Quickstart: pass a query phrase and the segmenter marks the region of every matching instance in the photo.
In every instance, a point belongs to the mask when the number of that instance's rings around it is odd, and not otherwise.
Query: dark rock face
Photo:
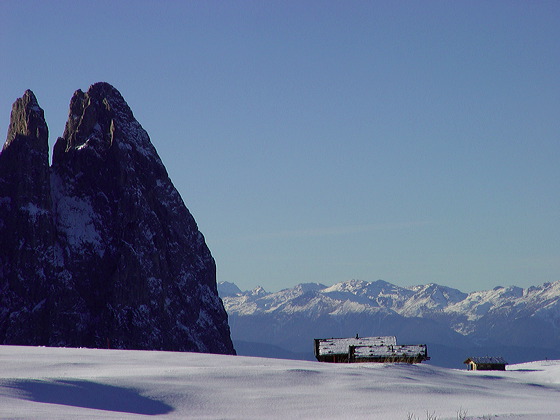
[[[45,308],[49,315],[50,328],[46,338],[48,345],[192,351],[234,354],[226,314],[216,288],[215,263],[195,222],[172,183],[146,132],[136,120],[120,93],[109,84],[97,82],[85,93],[78,90],[71,100],[69,117],[63,136],[58,139],[54,147],[52,168],[48,169],[48,150],[44,147],[47,182],[20,167],[22,174],[30,177],[30,194],[41,198],[45,211],[46,225],[41,230],[49,273],[46,278],[49,286]],[[10,244],[1,242],[0,252],[7,268],[18,271],[21,265],[7,253]],[[9,167],[10,158],[5,156],[15,143],[9,136],[0,159],[2,181]],[[13,316],[14,306],[2,303],[4,313],[0,326]],[[23,284],[32,284],[36,277],[19,275]],[[0,330],[0,342],[12,343],[8,335]],[[2,278],[2,287],[11,292],[13,287]],[[11,205],[12,194],[6,194],[4,201]],[[37,182],[44,186],[44,190],[38,190]]]
[[[48,296],[52,274],[50,262],[53,256],[54,230],[51,212],[50,181],[48,155],[48,129],[44,119],[43,111],[39,106],[33,93],[28,90],[13,106],[7,140],[0,155],[0,330],[1,342],[11,342],[21,344],[46,344],[47,336],[45,331],[48,308]]]

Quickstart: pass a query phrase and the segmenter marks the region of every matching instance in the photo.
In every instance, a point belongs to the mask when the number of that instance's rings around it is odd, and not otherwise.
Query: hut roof
[[[465,359],[464,363],[468,363],[471,361],[477,364],[509,364],[501,357],[497,357],[485,356],[483,357],[469,357],[466,361]]]

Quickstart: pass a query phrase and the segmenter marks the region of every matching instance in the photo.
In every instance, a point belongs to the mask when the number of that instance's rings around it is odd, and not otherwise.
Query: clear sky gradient
[[[205,236],[218,266],[218,281],[231,281],[246,290],[261,285],[270,292],[304,282],[334,283],[354,278],[371,281],[381,279],[403,286],[433,282],[469,291],[509,285],[527,286],[560,279],[560,2],[556,1],[142,1],[19,1],[0,0],[0,132],[5,140],[12,102],[28,88],[34,91],[47,116],[51,145],[62,134],[72,93],[100,80],[110,82],[121,92],[156,147],[172,179]]]

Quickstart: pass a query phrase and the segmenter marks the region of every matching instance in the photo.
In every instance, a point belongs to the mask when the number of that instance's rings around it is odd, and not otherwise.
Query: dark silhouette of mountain
[[[0,157],[0,343],[11,344],[190,351],[232,354],[234,350],[230,337],[226,313],[216,287],[215,262],[194,220],[171,181],[151,141],[118,91],[108,83],[96,83],[86,92],[76,91],[71,101],[69,116],[63,136],[56,141],[51,168],[48,153],[48,130],[41,110],[33,93],[28,91],[14,103],[8,136]]]

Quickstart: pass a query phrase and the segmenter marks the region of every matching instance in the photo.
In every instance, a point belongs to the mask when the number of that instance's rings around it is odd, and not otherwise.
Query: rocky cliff
[[[14,104],[8,137],[0,158],[0,287],[2,292],[0,315],[0,343],[192,351],[234,354],[224,307],[217,294],[215,263],[194,220],[171,181],[151,141],[118,91],[108,83],[96,83],[86,93],[78,90],[71,99],[69,116],[64,133],[54,145],[52,167],[48,163],[48,133],[43,113],[30,90]]]
[[[43,344],[48,341],[48,315],[47,298],[51,292],[54,237],[48,154],[48,129],[44,119],[43,111],[39,106],[33,93],[28,90],[13,106],[7,139],[0,156],[0,343]]]

